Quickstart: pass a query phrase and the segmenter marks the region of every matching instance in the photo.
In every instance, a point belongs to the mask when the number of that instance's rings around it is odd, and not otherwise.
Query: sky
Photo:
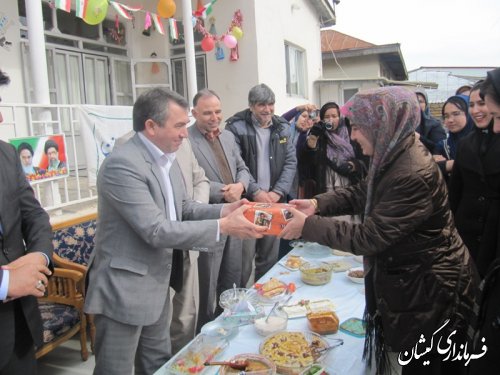
[[[496,67],[500,66],[500,0],[418,0],[414,1],[402,0],[341,0],[335,7],[337,21],[333,29],[357,38],[377,45],[399,43],[401,48],[408,72],[423,66],[467,66]]]

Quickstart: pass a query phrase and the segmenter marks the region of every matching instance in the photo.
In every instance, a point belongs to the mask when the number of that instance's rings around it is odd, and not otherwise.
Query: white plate
[[[289,267],[286,262],[287,262],[287,260],[290,255],[289,255],[287,256],[286,256],[281,259],[280,258],[279,264],[285,268],[291,271],[298,271],[300,266],[296,268]],[[305,260],[304,258],[299,256],[298,258],[303,262],[301,263],[305,262]]]
[[[332,252],[333,255],[346,257],[348,256],[352,256],[352,253],[347,252],[335,249],[333,249]]]
[[[330,299],[323,299],[321,300],[304,300],[291,305],[284,306],[283,309],[288,315],[288,319],[292,319],[306,316],[307,312],[315,312],[319,311],[328,310],[335,311],[335,306]]]
[[[327,261],[331,266],[332,264],[332,270],[334,273],[343,272],[352,268],[352,264],[348,262],[344,261]]]
[[[355,283],[362,284],[364,283],[364,277],[360,278],[353,277],[349,275],[349,272],[354,271],[363,271],[363,268],[361,267],[357,267],[359,268],[351,268],[350,270],[346,271],[346,275],[348,279]]]

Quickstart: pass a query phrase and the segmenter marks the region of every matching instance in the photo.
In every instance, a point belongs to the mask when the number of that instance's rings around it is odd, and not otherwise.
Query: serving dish
[[[348,279],[355,283],[362,284],[364,283],[364,276],[359,278],[357,274],[362,275],[364,272],[362,267],[357,267],[359,268],[352,268],[346,272],[346,275]]]
[[[235,336],[238,333],[239,329],[238,325],[233,322],[229,320],[221,319],[217,319],[212,321],[205,324],[201,329],[201,333],[211,337],[219,338],[223,338],[228,340]]]
[[[278,373],[288,375],[298,375],[311,366],[316,362],[320,362],[326,355],[328,344],[321,336],[312,332],[304,331],[295,331],[291,332],[285,331],[281,331],[265,338],[262,342],[259,348],[259,352],[275,363]]]
[[[335,310],[335,306],[330,299],[322,299],[320,300],[302,300],[296,303],[291,305],[283,306],[283,310],[288,314],[289,319],[304,317],[310,312],[327,311],[331,311]]]
[[[306,260],[302,257],[297,255],[288,255],[280,259],[279,264],[287,269],[291,271],[295,271],[299,270],[300,265],[304,263],[305,261]]]
[[[200,334],[170,360],[171,364],[166,369],[168,374],[180,375],[187,374],[202,374],[206,369],[205,362],[211,361],[215,358],[227,347],[228,343],[227,339]]]
[[[352,268],[352,264],[348,262],[344,261],[326,261],[332,266],[332,270],[334,273],[343,272]]]
[[[326,262],[305,262],[299,268],[302,281],[307,284],[312,285],[323,285],[329,283],[331,280],[332,275],[333,267],[330,263]]]
[[[244,372],[247,375],[272,375],[276,374],[276,365],[266,357],[262,355],[247,353],[239,354],[230,359],[233,360],[247,360],[249,364]],[[233,369],[228,366],[222,366],[220,370],[220,375],[233,374],[241,374],[240,370]]]
[[[247,302],[255,306],[258,302],[258,298],[255,290],[244,288],[232,288],[225,291],[221,293],[219,301],[219,305],[224,309],[235,310],[238,305],[242,305]]]
[[[276,332],[285,330],[287,326],[288,318],[288,314],[282,308],[278,307],[273,310],[270,314],[255,320],[254,323],[254,327],[257,333],[261,336],[267,336],[271,334]]]
[[[254,286],[259,303],[267,305],[280,301],[287,295],[287,291],[289,286],[288,284],[276,278],[272,278],[267,281],[263,283],[258,283],[254,284]]]

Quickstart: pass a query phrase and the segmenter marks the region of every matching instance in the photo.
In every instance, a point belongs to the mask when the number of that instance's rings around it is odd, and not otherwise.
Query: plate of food
[[[364,272],[363,268],[359,267],[357,268],[352,268],[348,271],[346,273],[347,278],[353,282],[356,283],[363,284],[364,282]]]
[[[270,278],[269,280],[263,283],[258,283],[254,284],[254,288],[256,289],[258,298],[260,303],[265,304],[272,304],[276,302],[281,300],[285,295],[288,288],[288,284],[276,278]]]
[[[315,333],[306,331],[302,332],[293,332],[281,331],[265,338],[260,345],[259,352],[270,360],[276,365],[278,373],[296,375],[300,374],[315,363],[320,361],[325,357],[327,352],[325,349],[329,347],[327,341]]]
[[[348,262],[342,261],[326,261],[332,266],[332,270],[334,273],[343,272],[348,270],[353,267],[351,266],[353,265]]]
[[[246,365],[243,373],[247,375],[271,375],[276,374],[276,365],[271,361],[262,355],[247,353],[239,354],[233,357],[230,361],[238,361],[242,360],[246,361]],[[220,372],[221,375],[232,374],[242,374],[241,370],[232,368],[226,365],[221,367]]]
[[[284,257],[279,261],[280,265],[291,271],[295,271],[299,270],[299,267],[306,261],[301,256],[297,255],[288,255]]]
[[[330,299],[322,299],[318,300],[302,300],[294,304],[290,305],[283,306],[283,310],[288,314],[289,319],[304,317],[310,312],[329,311],[335,310],[335,306]]]
[[[227,347],[228,343],[227,339],[200,334],[170,360],[171,364],[166,369],[168,374],[182,375],[185,374],[202,374],[206,368],[204,365],[205,362],[209,362],[213,360]]]

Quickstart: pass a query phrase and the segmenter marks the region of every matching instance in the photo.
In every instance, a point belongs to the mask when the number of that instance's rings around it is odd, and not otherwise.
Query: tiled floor
[[[89,347],[89,357],[87,361],[82,361],[80,354],[80,344],[78,336],[77,338],[69,340],[46,355],[38,360],[38,375],[91,375],[93,371],[95,363],[94,357],[90,350],[90,344]]]

